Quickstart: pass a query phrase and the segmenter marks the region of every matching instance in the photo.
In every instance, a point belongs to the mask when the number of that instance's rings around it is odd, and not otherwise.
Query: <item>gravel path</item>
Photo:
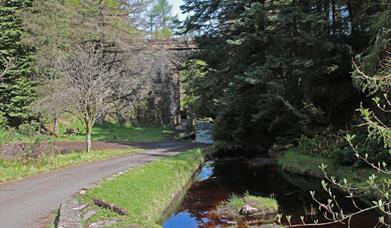
[[[199,146],[195,144],[174,142],[163,142],[161,143],[138,143],[137,145],[145,149],[145,152],[138,154],[91,163],[74,167],[66,168],[13,182],[7,183],[0,185],[0,228],[24,228],[47,227],[51,213],[54,209],[58,208],[61,202],[69,198],[83,187],[98,183],[104,178],[137,166],[156,160],[160,158],[174,155],[182,151]],[[133,144],[129,146],[137,146]]]

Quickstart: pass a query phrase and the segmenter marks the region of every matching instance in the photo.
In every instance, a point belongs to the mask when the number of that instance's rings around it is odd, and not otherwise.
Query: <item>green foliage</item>
[[[339,146],[338,143],[340,143],[343,138],[341,137],[340,136],[337,140],[336,137],[330,137],[327,135],[316,135],[312,138],[302,135],[298,140],[298,147],[300,151],[306,154],[312,154],[317,155],[328,158],[332,157],[335,152],[334,151],[339,150]]]
[[[21,18],[20,14],[31,6],[31,2],[27,0],[17,0],[13,1],[7,1],[0,4],[0,25],[1,29],[0,36],[0,54],[4,57],[0,59],[0,71],[4,71],[6,67],[6,61],[15,60],[15,65],[7,71],[0,83],[0,110],[7,119],[8,124],[12,126],[17,126],[25,121],[31,116],[28,110],[28,106],[33,100],[35,95],[34,84],[35,84],[31,78],[32,72],[31,68],[32,48],[26,45],[21,42],[21,37],[24,31],[22,18]]]
[[[210,84],[208,80],[205,80],[205,76],[207,71],[207,64],[201,60],[194,59],[188,61],[183,65],[180,73],[181,79],[181,83],[183,96],[181,96],[181,105],[182,109],[188,108],[199,115],[205,117],[213,115],[213,110],[214,105],[212,100],[204,99],[208,96],[205,93],[201,98],[198,94],[202,92],[208,92],[211,96],[212,91],[208,90]]]
[[[0,129],[5,128],[7,125],[7,119],[4,114],[4,113],[0,111]]]
[[[207,109],[214,110],[209,115],[216,118],[216,127],[215,138],[223,144],[235,147],[250,147],[263,142],[263,146],[270,146],[276,138],[285,137],[293,138],[306,130],[311,129],[314,122],[317,124],[341,126],[350,121],[358,98],[350,76],[351,69],[352,47],[344,41],[353,37],[352,27],[359,27],[360,20],[351,23],[348,15],[362,10],[361,5],[354,5],[345,16],[337,15],[335,19],[329,18],[329,7],[325,7],[321,1],[260,1],[243,0],[239,1],[201,1],[187,0],[182,8],[187,12],[192,12],[184,23],[188,31],[197,31],[201,33],[198,42],[201,50],[194,58],[204,61],[207,66],[201,83],[193,83],[194,97]],[[336,0],[337,7],[342,7],[345,3]],[[307,107],[313,107],[321,112],[314,113]],[[187,66],[190,72],[192,66]]]
[[[163,40],[168,39],[172,37],[172,31],[168,28],[164,28],[159,31],[157,31],[153,32],[153,33],[152,37],[155,39],[159,39]]]
[[[22,124],[20,125],[18,129],[18,133],[22,134],[26,136],[35,136],[40,134],[40,131],[41,127],[40,123],[35,121],[31,121],[30,123]]]
[[[150,12],[147,13],[149,30],[150,32],[151,38],[156,39],[168,39],[172,37],[173,29],[173,23],[175,19],[176,18],[172,16],[172,6],[169,2],[168,0],[156,0],[152,1],[152,6]]]

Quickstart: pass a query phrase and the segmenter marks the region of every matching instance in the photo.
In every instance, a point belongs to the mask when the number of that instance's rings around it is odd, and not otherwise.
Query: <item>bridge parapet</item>
[[[177,39],[155,40],[150,40],[146,39],[148,40],[135,40],[131,42],[136,46],[141,47],[142,47],[146,49],[166,49],[176,51],[187,50],[191,50],[198,49],[198,46],[194,40]]]

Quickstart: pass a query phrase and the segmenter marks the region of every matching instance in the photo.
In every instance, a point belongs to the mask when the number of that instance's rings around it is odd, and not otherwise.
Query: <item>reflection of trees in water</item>
[[[284,173],[275,166],[267,166],[260,168],[251,168],[245,160],[235,159],[236,160],[216,161],[214,164],[214,174],[210,179],[203,181],[194,183],[186,195],[182,204],[180,211],[188,212],[194,221],[201,227],[214,227],[218,225],[226,225],[233,221],[232,219],[219,215],[215,208],[222,202],[227,199],[233,194],[241,195],[247,192],[254,195],[259,195],[269,197],[275,197],[279,203],[280,209],[282,213],[292,215],[292,222],[296,223],[300,222],[300,216],[305,215],[306,219],[316,219],[316,209],[309,193],[309,189],[315,190],[319,189],[320,183],[320,179],[310,179],[306,177],[298,175]],[[350,202],[345,199],[343,205],[347,211],[352,207],[346,202]],[[369,221],[361,224],[370,225],[370,220],[368,216],[374,217],[369,214],[365,218]],[[243,222],[258,223],[253,219],[247,219]],[[337,197],[344,199],[343,194],[339,194]],[[328,198],[324,195],[320,195],[324,200]],[[318,219],[322,219],[321,214]],[[319,191],[319,195],[323,191]]]

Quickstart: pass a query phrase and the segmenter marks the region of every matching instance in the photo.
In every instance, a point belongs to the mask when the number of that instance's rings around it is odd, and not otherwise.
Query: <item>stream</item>
[[[281,213],[285,215],[292,215],[292,224],[300,224],[300,216],[305,216],[306,223],[318,219],[324,221],[322,215],[318,215],[318,207],[312,199],[309,193],[310,190],[315,190],[318,198],[324,201],[328,199],[320,186],[320,180],[286,173],[280,170],[276,165],[271,162],[260,162],[256,166],[246,158],[225,158],[207,162],[202,168],[197,178],[186,193],[181,201],[176,208],[172,208],[174,212],[162,223],[164,228],[220,227],[251,227],[264,225],[261,221],[251,218],[247,218],[235,221],[223,217],[216,213],[216,207],[221,203],[233,195],[242,195],[246,193],[253,195],[275,198],[278,202]],[[351,225],[352,228],[366,228],[373,227],[377,222],[377,218],[375,212],[369,212],[353,218]],[[345,212],[353,211],[353,204],[340,194],[336,194]],[[347,227],[347,224],[334,224],[320,227],[333,227],[331,228]]]

